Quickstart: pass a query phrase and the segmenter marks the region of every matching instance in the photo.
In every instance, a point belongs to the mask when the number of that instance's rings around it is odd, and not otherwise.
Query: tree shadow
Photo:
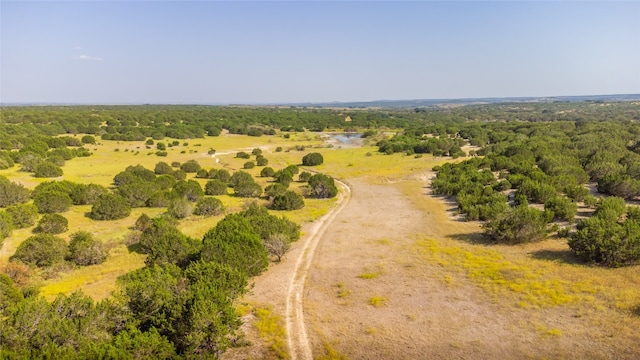
[[[531,253],[531,256],[536,259],[556,262],[560,262],[573,265],[582,264],[582,262],[576,257],[574,253],[569,250],[553,250],[543,249]]]
[[[631,314],[634,316],[640,317],[640,304],[631,309]]]
[[[460,234],[455,234],[449,235],[452,239],[465,242],[472,244],[479,245],[494,245],[497,243],[489,237],[481,233],[462,233]]]
[[[135,242],[137,243],[134,243],[127,245],[127,248],[129,252],[134,253],[143,254],[142,246],[139,242]]]

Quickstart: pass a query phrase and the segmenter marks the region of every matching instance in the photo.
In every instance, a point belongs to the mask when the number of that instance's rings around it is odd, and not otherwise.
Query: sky
[[[192,1],[0,1],[0,103],[76,103],[101,104],[161,103],[178,104],[249,104],[497,97],[640,94],[640,1],[490,1],[414,1],[410,2],[354,1],[266,1],[252,2]]]

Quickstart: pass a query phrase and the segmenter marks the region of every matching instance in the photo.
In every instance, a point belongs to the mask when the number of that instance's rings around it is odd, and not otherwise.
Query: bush
[[[34,225],[38,216],[38,209],[35,205],[31,204],[19,204],[10,206],[5,211],[11,216],[13,225],[16,228],[26,228]]]
[[[81,142],[84,144],[95,144],[96,142],[95,137],[90,135],[86,135],[81,138]]]
[[[304,205],[304,201],[302,196],[292,191],[286,191],[284,194],[275,196],[272,203],[272,208],[276,210],[294,210],[301,209]]]
[[[235,187],[237,184],[249,182],[253,182],[253,177],[248,173],[244,171],[241,170],[234,172],[234,174],[230,177],[229,184],[231,187]]]
[[[204,192],[199,182],[195,180],[188,180],[186,181],[180,181],[174,185],[174,190],[178,197],[183,197],[190,201],[194,202],[203,197],[205,193]]]
[[[72,204],[72,200],[68,194],[60,191],[52,190],[47,190],[38,193],[34,198],[34,204],[38,209],[39,213],[48,213],[65,212],[70,208]]]
[[[235,185],[234,190],[234,194],[239,197],[259,197],[262,193],[262,189],[260,185],[252,181],[246,181]]]
[[[266,166],[268,167],[265,167],[261,170],[260,175],[262,177],[273,177],[275,174],[275,172],[273,168]]]
[[[302,158],[302,164],[305,166],[315,166],[319,165],[323,163],[323,156],[319,153],[309,153]]]
[[[252,151],[252,155],[257,156],[262,154],[262,150],[259,148],[254,148]]]
[[[159,265],[176,264],[183,267],[189,264],[192,259],[199,249],[199,242],[184,235],[168,220],[162,218],[152,220],[152,225],[145,230],[140,238],[140,246],[143,253],[148,254],[145,264],[149,267],[155,264]],[[193,204],[186,202],[190,205]]]
[[[0,207],[6,207],[11,205],[20,203],[24,203],[28,201],[31,194],[31,191],[25,188],[21,185],[13,182],[4,176],[0,175]]]
[[[33,230],[34,233],[43,233],[58,234],[64,232],[68,230],[68,221],[63,215],[55,214],[45,214],[38,222],[37,226]]]
[[[627,220],[621,223],[602,217],[594,216],[594,217],[580,221],[577,226],[577,230],[571,237],[568,244],[572,251],[580,258],[584,261],[596,263],[611,267],[617,267],[625,265],[631,265],[640,261],[640,222],[633,219]]]
[[[181,165],[180,169],[187,173],[197,173],[201,168],[201,167],[197,161],[193,160],[189,160]]]
[[[275,183],[268,185],[265,189],[265,196],[271,199],[279,195],[283,195],[286,191],[287,193],[287,188],[283,185],[279,183]]]
[[[224,207],[222,201],[216,198],[209,197],[205,197],[198,200],[194,213],[194,214],[204,216],[214,216],[222,214],[224,211]]]
[[[80,266],[85,266],[99,264],[103,263],[106,260],[107,252],[104,248],[103,244],[98,240],[94,239],[91,233],[84,231],[80,231],[70,235],[69,251],[67,259]]]
[[[315,174],[309,178],[308,182],[309,186],[309,196],[316,198],[332,198],[336,196],[338,192],[338,190],[334,183],[334,179],[330,177],[323,174]]]
[[[98,198],[92,207],[89,217],[95,220],[114,220],[124,218],[130,215],[131,211],[131,206],[122,196],[115,194],[104,194]]]
[[[226,183],[216,179],[212,180],[209,180],[205,185],[205,194],[208,195],[223,195],[227,194],[227,185]]]
[[[247,161],[249,162],[245,162],[243,166],[244,169],[251,169],[255,167],[255,163],[252,161]]]
[[[483,226],[485,233],[498,243],[515,244],[539,241],[545,238],[547,233],[546,228],[547,219],[544,212],[523,205],[509,210],[493,219],[486,222]]]
[[[153,223],[151,219],[148,215],[143,213],[143,214],[139,216],[135,223],[134,228],[136,230],[141,231],[145,231],[145,230],[153,225]]]
[[[5,211],[0,211],[0,245],[2,244],[2,240],[10,236],[14,228],[13,224],[13,220],[10,214]]]
[[[236,154],[236,158],[247,159],[248,159],[252,156],[251,155],[245,152],[241,151]]]
[[[567,221],[572,223],[577,212],[577,204],[570,199],[565,197],[556,196],[550,199],[545,202],[545,209],[554,212],[554,218]]]
[[[256,158],[256,162],[257,166],[266,166],[268,163],[268,159],[262,156],[257,156]]]
[[[154,173],[158,175],[166,174],[170,174],[174,171],[173,170],[171,166],[165,162],[159,162],[155,165],[154,172]]]
[[[58,177],[63,175],[63,171],[59,166],[52,162],[48,161],[44,161],[35,166],[34,176],[38,178],[45,178]]]
[[[10,259],[13,260],[19,260],[27,264],[31,264],[40,267],[52,266],[52,265],[63,262],[66,256],[68,251],[66,242],[62,239],[51,234],[43,233],[28,238],[19,245],[15,253]]]
[[[172,200],[169,205],[167,211],[171,216],[177,219],[183,219],[189,216],[193,213],[194,206],[192,202],[185,198],[178,198]]]
[[[298,181],[301,182],[308,182],[312,175],[312,173],[304,171],[305,172],[300,173],[298,177]]]

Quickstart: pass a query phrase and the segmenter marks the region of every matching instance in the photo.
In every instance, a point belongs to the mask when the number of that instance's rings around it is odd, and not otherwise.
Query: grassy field
[[[63,166],[64,175],[58,179],[87,184],[91,183],[112,187],[113,177],[130,165],[141,165],[152,170],[158,162],[163,161],[168,163],[195,160],[205,169],[224,168],[231,172],[242,169],[247,160],[234,157],[238,151],[250,152],[255,148],[260,148],[272,167],[276,169],[292,164],[299,164],[305,152],[294,149],[304,147],[308,149],[322,145],[323,141],[315,134],[299,134],[287,139],[281,136],[269,136],[257,137],[223,134],[221,136],[202,139],[181,140],[179,145],[167,148],[167,157],[157,156],[155,145],[147,146],[144,141],[128,142],[98,140],[98,144],[86,146],[93,154],[89,157],[72,159]],[[162,214],[165,209],[149,208],[134,208],[129,218],[113,221],[94,221],[85,216],[90,210],[91,206],[74,206],[62,215],[69,220],[69,231],[58,235],[67,241],[70,234],[80,230],[89,231],[110,249],[109,256],[103,264],[77,268],[62,267],[57,271],[37,272],[32,280],[41,286],[41,293],[51,300],[59,293],[69,293],[79,289],[96,299],[106,298],[114,288],[117,277],[144,265],[144,255],[129,251],[127,243],[136,219],[145,212],[150,218]],[[272,211],[275,215],[284,216],[298,223],[311,221],[325,214],[335,203],[334,199],[326,200],[306,199],[304,209],[288,212]],[[190,216],[180,222],[178,228],[187,235],[199,239],[225,215],[211,217]],[[0,255],[0,267],[4,266],[21,242],[32,235],[31,228],[14,231],[11,237],[5,239]],[[34,178],[31,174],[19,171],[19,165],[11,169],[1,170],[0,174],[31,189],[43,182],[53,180]],[[222,195],[217,197],[223,201],[227,213],[240,211],[248,201],[267,202],[261,199],[251,200]],[[264,188],[270,179],[258,177],[262,166],[247,170]],[[295,182],[290,187],[298,190],[304,184]],[[208,154],[210,149],[216,150],[215,157]],[[277,147],[283,147],[281,154],[274,151]],[[174,139],[164,139],[164,144],[170,143]],[[204,186],[206,179],[196,179]],[[196,174],[188,174],[190,180]]]

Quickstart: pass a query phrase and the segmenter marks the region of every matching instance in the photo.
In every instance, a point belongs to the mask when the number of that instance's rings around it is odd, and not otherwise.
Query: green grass
[[[278,358],[283,359],[288,358],[288,350],[286,342],[286,333],[283,320],[280,316],[272,314],[272,309],[268,307],[259,307],[253,310],[256,317],[254,325],[262,339],[267,343],[269,348]]]
[[[375,307],[381,307],[387,304],[387,298],[383,296],[374,296],[369,299],[369,304]]]

